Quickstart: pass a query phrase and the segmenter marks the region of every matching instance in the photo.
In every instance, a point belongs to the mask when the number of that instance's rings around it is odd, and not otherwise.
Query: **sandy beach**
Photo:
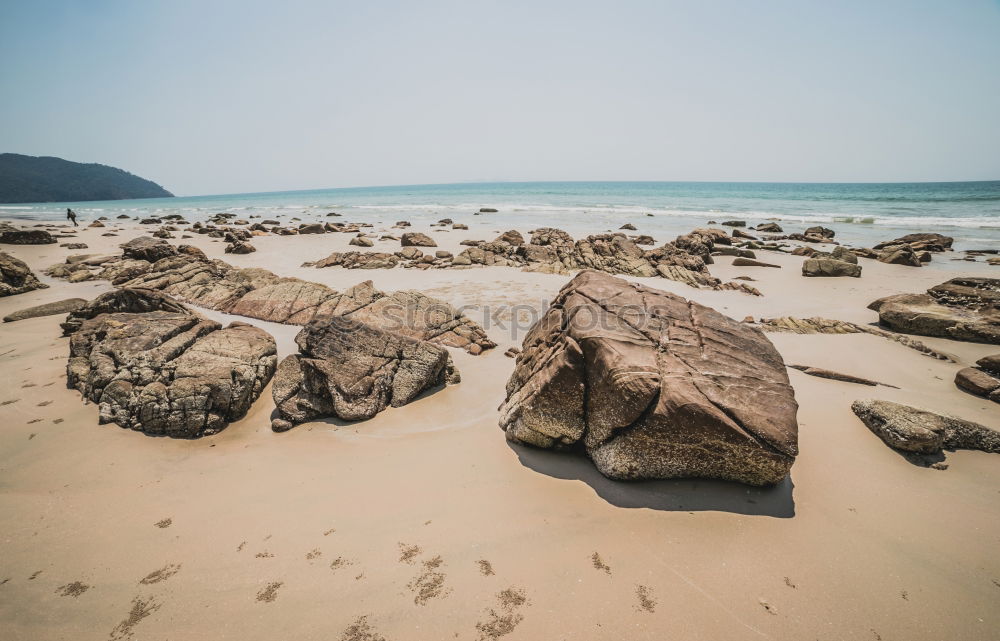
[[[329,418],[275,434],[270,426],[274,404],[268,387],[246,416],[217,434],[193,440],[152,437],[98,421],[98,409],[66,386],[67,338],[60,337],[61,314],[0,324],[0,636],[9,639],[342,639],[352,641],[439,639],[681,639],[868,640],[997,639],[1000,629],[1000,457],[963,449],[947,453],[945,471],[916,465],[883,444],[850,410],[853,400],[872,398],[896,401],[1000,428],[1000,406],[956,388],[955,372],[998,350],[996,346],[922,337],[921,342],[954,358],[943,362],[876,335],[767,334],[787,364],[813,365],[891,384],[874,388],[788,371],[799,407],[799,453],[788,479],[772,489],[702,480],[617,482],[604,478],[586,458],[508,444],[497,423],[514,360],[504,355],[570,277],[511,268],[351,270],[300,266],[349,248],[350,233],[254,237],[255,254],[223,254],[224,242],[201,234],[182,241],[239,267],[259,267],[344,290],[367,279],[384,292],[413,289],[449,302],[484,327],[497,347],[478,356],[450,349],[463,382],[427,392],[414,402],[354,424]],[[945,252],[920,269],[862,259],[862,278],[803,278],[801,256],[759,250],[758,258],[782,268],[735,267],[730,256],[717,257],[710,273],[724,281],[746,274],[763,296],[695,288],[662,278],[626,278],[697,301],[735,319],[818,316],[869,325],[879,319],[866,305],[890,294],[922,291],[957,275],[998,276],[1000,268],[981,262],[950,262],[961,252]],[[41,273],[70,255],[119,253],[118,245],[151,229],[132,222],[107,221],[110,228],[78,228],[85,251],[46,245],[0,247],[28,264],[49,288],[0,299],[0,314],[71,297],[90,299],[113,288],[107,281],[66,282]],[[465,238],[492,239],[508,227],[469,216],[469,232],[413,225],[457,255]],[[194,308],[210,319],[247,321],[276,337],[279,359],[294,352],[298,328]],[[399,241],[376,241],[374,251],[397,251]],[[394,221],[384,219],[373,231],[388,231]]]

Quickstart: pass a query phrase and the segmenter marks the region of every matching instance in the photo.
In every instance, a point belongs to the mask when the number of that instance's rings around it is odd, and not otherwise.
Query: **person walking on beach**
[[[71,220],[73,222],[74,226],[78,226],[78,224],[76,218],[76,214],[72,209],[68,208],[67,209],[67,219]]]

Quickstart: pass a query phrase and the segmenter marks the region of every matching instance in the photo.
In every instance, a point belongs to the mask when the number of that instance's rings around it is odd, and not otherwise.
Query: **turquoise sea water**
[[[817,223],[832,227],[845,242],[867,245],[913,231],[935,231],[956,237],[957,247],[1000,244],[1000,181],[934,183],[701,183],[671,182],[569,182],[477,183],[351,188],[98,202],[0,205],[0,218],[62,220],[67,206],[77,211],[83,220],[126,214],[139,217],[180,213],[192,222],[219,212],[230,212],[242,217],[318,219],[335,210],[346,220],[391,224],[400,218],[422,223],[448,217],[458,222],[487,223],[491,227],[557,226],[578,235],[616,229],[627,221],[662,241],[712,220],[745,219],[752,224],[776,218],[788,233]],[[500,211],[471,218],[482,207],[494,207]]]

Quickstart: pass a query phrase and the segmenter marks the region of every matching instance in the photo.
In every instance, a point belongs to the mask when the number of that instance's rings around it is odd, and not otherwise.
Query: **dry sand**
[[[253,238],[257,253],[223,258],[344,288],[369,278],[385,290],[417,288],[457,305],[489,306],[499,321],[487,329],[499,347],[478,357],[452,351],[464,381],[362,423],[314,422],[277,435],[268,428],[273,405],[268,388],[247,417],[214,436],[191,441],[154,438],[97,422],[97,409],[65,386],[66,343],[55,316],[0,325],[0,430],[0,637],[7,639],[346,639],[358,641],[436,639],[890,639],[1000,639],[1000,456],[976,452],[949,452],[944,472],[914,465],[882,444],[849,410],[851,400],[874,397],[914,404],[1000,428],[997,405],[956,390],[954,372],[998,347],[929,339],[924,342],[956,356],[958,363],[941,362],[879,337],[769,334],[787,362],[828,368],[897,385],[875,388],[816,378],[789,369],[800,407],[800,454],[786,483],[768,490],[706,480],[620,484],[602,478],[587,460],[507,445],[495,413],[514,363],[502,351],[518,343],[498,306],[520,304],[524,322],[565,284],[566,276],[526,273],[511,269],[349,271],[298,267],[347,246],[348,234]],[[946,254],[920,270],[865,261],[862,279],[805,279],[798,274],[802,258],[761,253],[783,269],[733,268],[725,257],[711,271],[722,278],[750,274],[765,297],[693,289],[663,279],[637,279],[714,307],[734,318],[817,315],[869,324],[877,317],[864,306],[879,295],[924,289],[959,273],[1000,274],[981,263],[948,264]],[[106,282],[67,283],[41,276],[52,288],[0,300],[0,314],[72,296],[90,298],[110,287]],[[38,271],[74,252],[52,246],[2,247]],[[80,229],[90,253],[108,252],[138,233],[128,224],[117,239],[99,236],[108,229]],[[461,238],[492,238],[494,229],[434,234],[443,248],[458,252]],[[281,355],[291,352],[296,328],[248,320],[276,335]],[[199,235],[188,241],[221,258],[223,244]],[[481,307],[468,315],[482,323]]]

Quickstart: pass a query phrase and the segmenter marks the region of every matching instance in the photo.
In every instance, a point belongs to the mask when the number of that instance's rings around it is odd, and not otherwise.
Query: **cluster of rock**
[[[117,286],[161,291],[181,301],[211,309],[272,322],[303,325],[320,316],[346,316],[376,327],[450,347],[458,347],[475,354],[495,346],[480,326],[443,301],[412,291],[386,293],[376,290],[369,280],[340,293],[319,283],[292,278],[283,278],[261,268],[238,268],[218,260],[208,260],[199,249],[187,246],[175,247],[163,240],[141,237],[124,244],[122,257],[103,257],[79,261],[83,263],[100,261],[91,277],[110,280]]]
[[[583,449],[603,474],[614,479],[636,479],[697,477],[733,480],[755,485],[775,484],[785,478],[797,454],[797,405],[781,356],[760,330],[676,295],[629,282],[604,273],[588,270],[579,273],[562,289],[543,318],[528,332],[507,387],[507,396],[501,407],[500,425],[510,442],[561,450]]]
[[[37,277],[24,262],[7,253],[0,252],[0,297],[20,294],[48,287],[48,285],[40,282]]]
[[[295,338],[300,353],[282,359],[274,380],[272,395],[279,414],[272,422],[272,430],[283,432],[297,424],[320,418],[334,416],[344,420],[365,420],[390,406],[398,407],[409,403],[426,390],[448,383],[458,383],[460,378],[447,350],[439,345],[367,324],[349,316],[321,316],[307,323]]]
[[[318,268],[340,266],[351,269],[379,269],[397,267],[425,269],[438,268],[466,268],[474,266],[494,266],[517,267],[529,271],[564,274],[584,269],[594,269],[608,273],[645,277],[661,277],[685,283],[691,286],[736,290],[755,295],[761,295],[755,288],[740,282],[723,283],[709,274],[707,265],[712,264],[712,255],[734,255],[753,258],[752,251],[733,247],[732,239],[722,230],[698,229],[658,248],[645,250],[632,238],[620,233],[593,235],[576,241],[562,229],[541,228],[533,231],[528,243],[516,229],[506,232],[492,241],[462,241],[468,247],[456,256],[445,250],[426,255],[418,247],[437,246],[432,239],[421,233],[405,233],[401,238],[402,250],[395,252],[335,252],[318,261],[308,264]]]
[[[58,242],[57,238],[47,231],[42,229],[18,230],[6,224],[0,232],[0,244],[29,245],[54,244]]]
[[[969,277],[957,277],[929,289],[923,294],[902,294],[885,297],[872,302],[868,308],[878,312],[880,322],[893,330],[906,333],[980,343],[1000,344],[1000,279]]]
[[[812,251],[809,257],[803,262],[802,269],[803,276],[810,277],[861,277],[862,268],[858,263],[858,259],[856,255],[842,246],[838,246],[831,252]]]
[[[1000,454],[1000,433],[977,423],[932,412],[884,400],[859,400],[852,403],[852,409],[867,427],[890,447],[904,453],[919,455],[941,454],[942,449],[973,449]]]
[[[1000,354],[994,354],[981,358],[976,362],[976,366],[964,368],[956,374],[955,383],[959,388],[975,395],[984,397],[1000,404]]]
[[[110,423],[149,434],[192,438],[214,433],[245,414],[274,374],[277,361],[275,340],[265,331],[237,321],[224,328],[217,322],[205,319],[159,292],[139,289],[119,289],[103,295],[69,314],[62,328],[70,338],[70,353],[67,369],[67,385],[99,405],[99,423]]]

